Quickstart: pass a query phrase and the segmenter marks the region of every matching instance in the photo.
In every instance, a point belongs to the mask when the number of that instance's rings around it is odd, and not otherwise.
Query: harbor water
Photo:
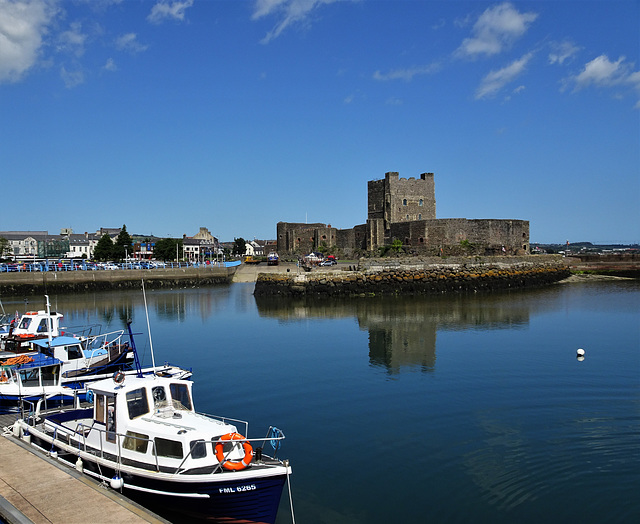
[[[151,337],[149,337],[142,290],[51,296],[52,309],[63,313],[68,333],[92,323],[105,332],[124,327],[130,317],[144,365],[151,365],[151,338],[157,364],[166,361],[193,369],[195,403],[198,411],[250,421],[249,436],[264,436],[270,424],[279,427],[287,437],[278,455],[292,462],[291,495],[297,524],[424,522],[452,523],[485,522],[497,523],[640,522],[640,283],[634,280],[557,284],[543,289],[455,296],[285,300],[253,297],[253,284],[236,284],[198,289],[146,290]],[[1,297],[6,311],[44,309],[44,297]],[[285,487],[277,523],[292,523],[288,491]],[[585,349],[585,359],[576,358],[578,348]]]

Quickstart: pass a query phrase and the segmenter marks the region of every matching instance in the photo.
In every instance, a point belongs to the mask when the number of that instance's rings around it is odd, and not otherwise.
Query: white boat
[[[124,375],[116,373],[113,378],[91,383],[88,395],[94,405],[42,411],[38,408],[29,416],[20,419],[12,426],[15,437],[25,437],[44,453],[56,456],[65,463],[91,476],[109,483],[112,487],[156,510],[161,507],[176,511],[184,518],[201,518],[216,522],[274,522],[283,488],[291,473],[288,461],[277,459],[276,455],[284,436],[278,428],[270,427],[263,438],[248,438],[248,423],[231,419],[200,414],[195,411],[192,396],[192,382],[153,375]],[[272,456],[267,455],[266,445],[273,447]]]
[[[36,352],[31,352],[7,358],[0,359],[0,411],[6,411],[16,407],[25,402],[34,403],[45,397],[50,401],[57,401],[70,400],[79,394],[84,398],[84,391],[80,388],[76,391],[72,387],[63,385],[61,378],[61,361],[53,357]]]

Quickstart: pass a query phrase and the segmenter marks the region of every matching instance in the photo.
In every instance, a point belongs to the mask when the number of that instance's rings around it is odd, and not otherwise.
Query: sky
[[[220,239],[276,239],[276,222],[321,222],[344,230],[367,222],[367,183],[393,171],[406,178],[435,173],[436,218],[517,219],[530,221],[530,242],[640,243],[640,0],[569,0],[514,2],[393,0],[0,0],[0,230],[46,230],[53,234],[66,227],[78,233],[125,225],[130,233],[168,237],[192,236],[203,226]]]

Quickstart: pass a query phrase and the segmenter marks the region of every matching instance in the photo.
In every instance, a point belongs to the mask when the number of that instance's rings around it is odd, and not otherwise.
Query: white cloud
[[[71,23],[70,29],[61,33],[58,37],[57,51],[67,51],[72,53],[79,57],[84,54],[84,46],[88,36],[81,31],[82,27],[80,22]]]
[[[153,6],[150,13],[147,18],[149,22],[157,24],[161,23],[166,19],[172,19],[180,21],[183,21],[185,16],[185,11],[193,5],[193,0],[174,1],[168,0],[161,0]]]
[[[111,72],[117,71],[117,66],[114,61],[113,58],[108,58],[103,68],[104,69],[108,71],[113,71]]]
[[[625,62],[625,57],[621,56],[617,61],[613,62],[609,60],[608,56],[603,54],[599,56],[587,63],[579,74],[564,80],[564,86],[574,85],[573,91],[576,92],[590,86],[594,86],[603,88],[616,87],[620,88],[629,86],[640,95],[640,71],[633,71],[634,64]],[[640,110],[640,100],[634,107]],[[619,99],[623,96],[618,94]]]
[[[602,86],[612,86],[624,83],[627,78],[630,78],[629,68],[628,64],[623,64],[625,57],[621,57],[615,62],[611,62],[606,55],[601,55],[587,63],[582,71],[577,75],[573,77],[575,84],[575,91],[591,85]]]
[[[421,66],[415,66],[410,68],[393,70],[387,73],[382,73],[376,70],[372,77],[377,80],[382,81],[402,79],[408,82],[412,80],[414,76],[432,74],[440,70],[440,63],[433,63],[433,64]]]
[[[279,20],[273,29],[267,33],[261,42],[265,44],[279,36],[285,29],[294,24],[305,22],[313,11],[326,4],[333,3],[340,0],[255,0],[254,9],[251,19],[256,20],[272,15],[277,15]]]
[[[558,64],[562,65],[564,61],[574,56],[580,49],[579,47],[568,41],[564,41],[559,43],[557,42],[551,43],[552,50],[549,54],[548,58],[550,64]]]
[[[13,82],[18,81],[36,62],[42,43],[43,36],[47,30],[47,26],[56,15],[57,11],[55,4],[48,0],[0,0],[0,82],[6,81]]]
[[[67,88],[72,88],[84,82],[84,73],[81,71],[67,71],[64,65],[61,69],[60,74]]]
[[[514,61],[509,65],[499,70],[489,72],[482,81],[476,92],[475,99],[487,98],[493,96],[499,91],[508,83],[512,81],[520,75],[525,69],[532,57],[534,53],[528,53],[518,60]],[[525,87],[521,86],[517,89],[521,91]]]
[[[516,10],[511,3],[506,2],[486,9],[480,16],[474,25],[472,32],[473,36],[464,40],[456,52],[457,56],[472,57],[480,55],[492,55],[500,53],[504,48],[509,46],[526,32],[530,24],[539,16],[535,13],[521,13]]]
[[[138,42],[136,33],[128,33],[118,37],[115,42],[116,48],[120,50],[127,51],[132,53],[136,53],[145,51],[149,47],[146,45],[144,45]]]

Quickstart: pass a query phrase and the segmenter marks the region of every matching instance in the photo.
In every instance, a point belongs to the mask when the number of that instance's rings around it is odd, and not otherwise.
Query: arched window
[[[424,201],[422,200],[424,199],[420,199],[419,202],[419,206],[423,206]]]
[[[403,199],[402,204],[403,206],[407,206],[407,199]]]

